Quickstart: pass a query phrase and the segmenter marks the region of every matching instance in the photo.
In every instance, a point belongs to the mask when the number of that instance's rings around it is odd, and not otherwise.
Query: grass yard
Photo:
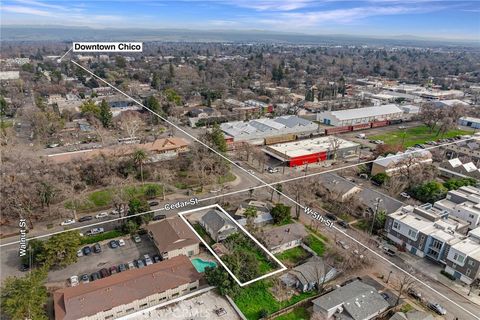
[[[87,194],[75,200],[75,205],[72,200],[65,202],[65,208],[70,209],[75,209],[79,212],[87,212],[104,209],[110,207],[112,199],[119,190],[118,188],[107,188],[101,190],[95,191]],[[123,197],[127,200],[133,197],[137,197],[154,198],[163,195],[163,188],[160,184],[148,183],[144,185],[126,186],[122,191]]]
[[[306,320],[310,319],[310,314],[306,308],[304,307],[297,307],[290,311],[290,312],[275,318],[275,320]]]
[[[277,258],[283,262],[288,264],[291,265],[296,265],[304,260],[309,256],[310,256],[310,253],[308,252],[300,246],[299,246],[287,250],[283,252],[276,255]]]
[[[324,235],[320,233],[310,226],[306,226],[306,227],[309,231],[317,236],[322,239],[325,243],[329,242],[329,239]]]
[[[383,140],[385,144],[396,145],[402,145],[403,140],[403,147],[407,148],[415,145],[416,144],[422,144],[428,141],[433,141],[444,138],[450,138],[454,137],[458,135],[463,135],[472,134],[474,131],[469,131],[456,129],[448,131],[443,135],[437,135],[437,131],[430,132],[430,129],[424,125],[420,126],[406,129],[407,130],[398,130],[379,135],[369,136],[369,140]]]
[[[271,280],[261,280],[242,288],[239,293],[234,299],[234,301],[248,319],[259,319],[262,311],[263,310],[270,314],[304,299],[314,296],[316,291],[303,293],[294,296],[289,300],[280,302],[275,299],[269,290],[272,285]]]
[[[324,254],[325,250],[325,243],[320,240],[312,234],[311,234],[306,237],[305,242],[307,245],[308,246],[320,256],[321,256]]]

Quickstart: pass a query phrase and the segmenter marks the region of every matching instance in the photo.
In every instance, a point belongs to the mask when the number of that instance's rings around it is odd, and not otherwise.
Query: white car
[[[125,246],[125,244],[126,244],[124,239],[120,239],[119,238],[118,243],[120,247]]]
[[[247,170],[248,173],[252,175],[255,175],[255,172],[252,170]]]
[[[151,259],[148,254],[145,254],[144,257],[145,263],[148,267],[148,265],[152,265],[153,263]]]
[[[108,216],[108,213],[106,212],[102,212],[98,214],[94,217],[97,219],[100,219]]]
[[[70,282],[70,286],[73,287],[78,285],[79,283],[79,281],[78,276],[74,275],[76,276],[71,276],[69,280]]]
[[[80,250],[77,250],[77,257],[79,257],[83,256],[83,252],[82,249],[78,249]]]
[[[68,225],[73,224],[75,223],[75,219],[68,219],[64,221],[59,225],[64,226]]]
[[[400,193],[401,196],[406,199],[410,199],[411,198],[409,194],[405,192]]]

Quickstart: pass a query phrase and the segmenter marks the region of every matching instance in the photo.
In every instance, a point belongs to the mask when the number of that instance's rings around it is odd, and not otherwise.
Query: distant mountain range
[[[1,41],[161,41],[184,42],[232,42],[251,43],[260,42],[294,44],[335,45],[369,45],[414,46],[480,46],[480,41],[455,40],[443,39],[430,39],[406,35],[388,37],[360,36],[354,36],[341,34],[321,35],[311,35],[307,34],[278,32],[259,30],[200,30],[178,29],[97,29],[86,27],[49,26],[2,26],[2,34]]]

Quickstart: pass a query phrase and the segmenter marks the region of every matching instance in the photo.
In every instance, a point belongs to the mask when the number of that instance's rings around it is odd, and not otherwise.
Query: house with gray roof
[[[202,216],[199,223],[216,242],[222,241],[232,234],[237,232],[237,227],[226,214],[218,210],[212,209]]]
[[[331,266],[327,265],[321,257],[313,256],[304,263],[299,265],[292,269],[287,273],[281,276],[280,279],[288,286],[296,288],[303,292],[310,291],[316,288],[317,285],[325,283],[333,279],[337,274],[337,270]]]
[[[303,238],[309,234],[305,229],[304,225],[299,223],[292,223],[286,225],[278,226],[268,229],[264,229],[260,234],[261,239],[265,244],[268,249],[273,253],[278,253],[295,247],[301,245]]]
[[[374,319],[389,308],[389,303],[379,294],[375,288],[361,281],[357,280],[345,285],[333,291],[313,300],[313,311],[322,319],[328,320],[339,319],[364,320]]]

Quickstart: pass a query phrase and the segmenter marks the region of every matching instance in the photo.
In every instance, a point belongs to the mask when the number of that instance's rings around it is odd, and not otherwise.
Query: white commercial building
[[[360,108],[334,111],[327,111],[317,114],[317,121],[323,122],[325,124],[341,127],[342,126],[347,126],[359,124],[364,124],[373,122],[397,119],[402,119],[404,111],[394,104],[388,104],[386,105]]]

